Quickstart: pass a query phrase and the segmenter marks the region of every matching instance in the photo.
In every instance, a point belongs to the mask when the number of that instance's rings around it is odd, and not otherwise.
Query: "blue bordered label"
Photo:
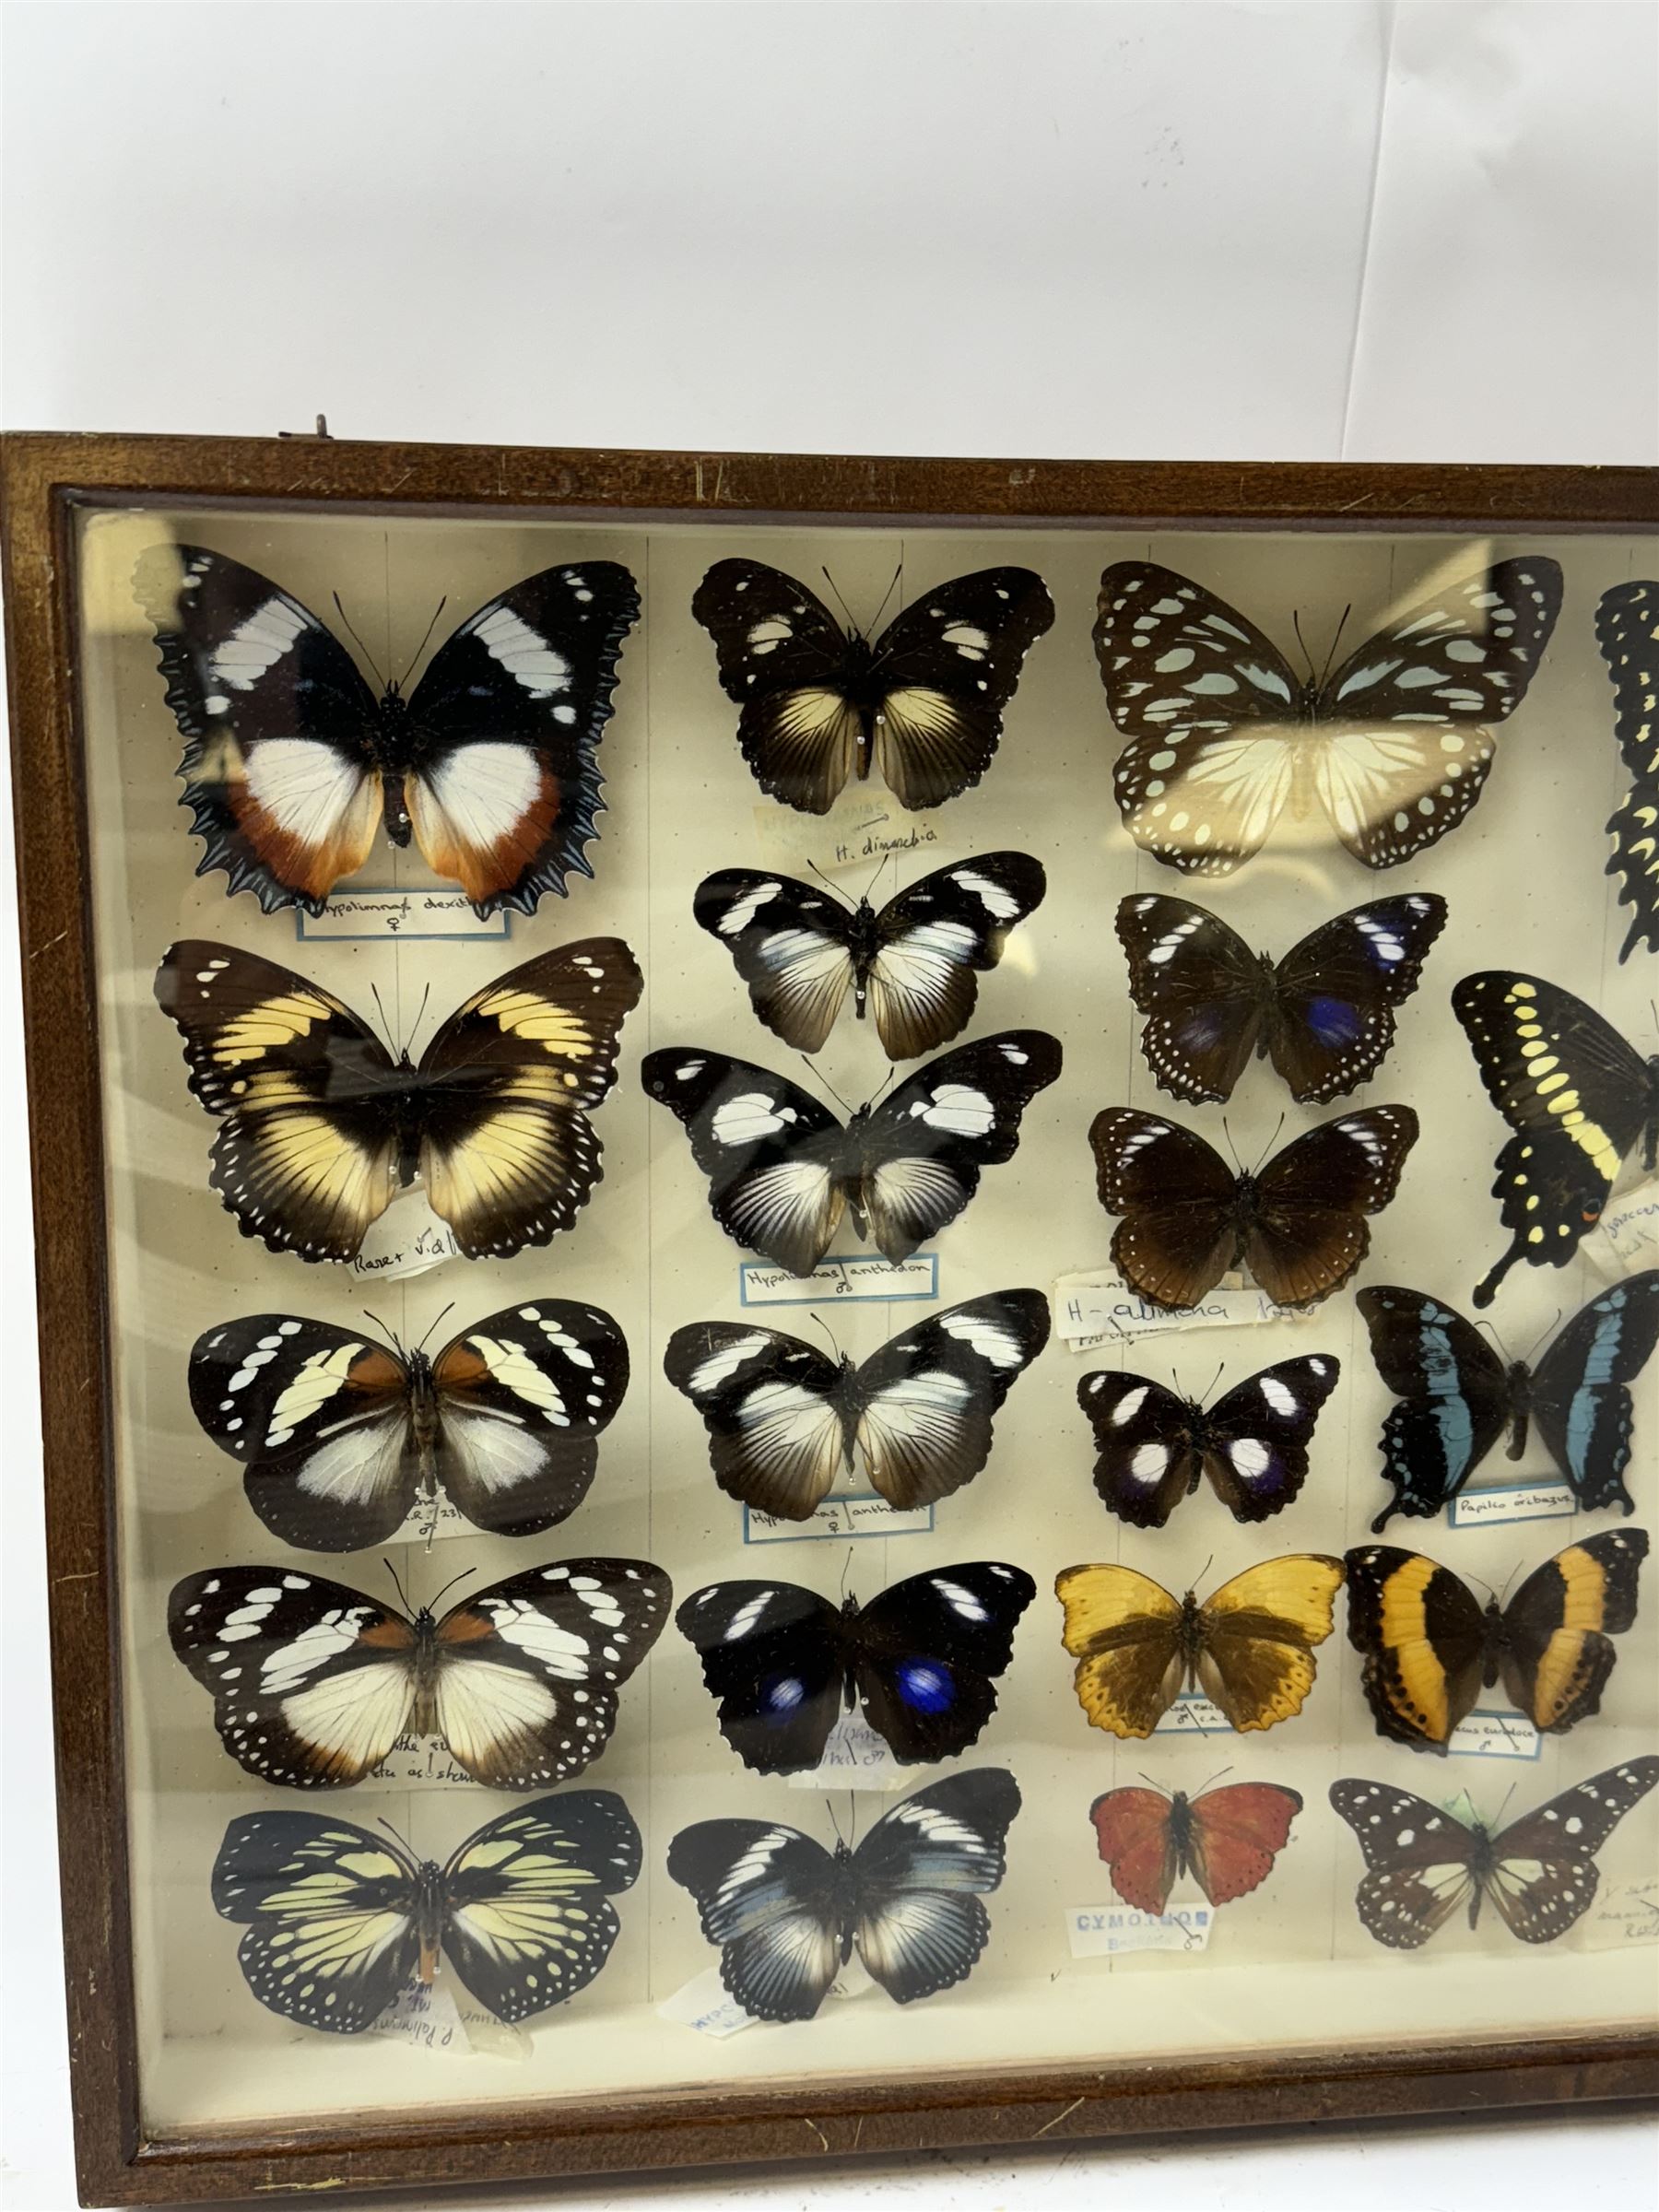
[[[808,1519],[802,1521],[785,1519],[746,1506],[744,1510],[744,1543],[750,1544],[822,1540],[844,1541],[931,1533],[935,1524],[933,1505],[900,1512],[873,1491],[826,1498]]]
[[[745,1308],[771,1305],[813,1305],[865,1301],[888,1302],[930,1300],[939,1297],[937,1253],[917,1253],[896,1265],[877,1256],[857,1254],[822,1259],[809,1277],[796,1276],[768,1262],[744,1262],[740,1267],[740,1304]]]
[[[1452,1528],[1544,1519],[1571,1518],[1577,1512],[1576,1501],[1570,1487],[1559,1479],[1542,1478],[1535,1481],[1461,1492],[1450,1500],[1446,1510],[1447,1524]]]
[[[321,916],[312,916],[303,909],[296,909],[296,932],[299,941],[501,941],[509,938],[511,916],[504,909],[480,920],[463,890],[368,886],[331,895]]]
[[[1472,1711],[1455,1728],[1447,1741],[1447,1756],[1509,1759],[1536,1761],[1541,1756],[1543,1739],[1527,1716],[1514,1710],[1495,1709]]]
[[[1158,1735],[1192,1734],[1232,1734],[1231,1724],[1218,1706],[1200,1693],[1189,1691],[1182,1694],[1155,1724],[1153,1733]]]

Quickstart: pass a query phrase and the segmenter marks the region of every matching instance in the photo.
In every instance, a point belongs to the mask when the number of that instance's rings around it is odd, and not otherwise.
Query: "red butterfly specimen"
[[[1177,1790],[1171,1797],[1155,1789],[1123,1788],[1105,1793],[1089,1807],[1100,1858],[1108,1867],[1113,1886],[1124,1901],[1143,1912],[1161,1916],[1178,1876],[1190,1872],[1210,1904],[1218,1906],[1254,1890],[1269,1875],[1304,1800],[1296,1791],[1274,1784],[1244,1783],[1204,1792],[1194,1799]]]

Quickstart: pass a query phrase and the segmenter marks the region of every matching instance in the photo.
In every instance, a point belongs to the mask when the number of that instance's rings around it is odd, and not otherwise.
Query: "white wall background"
[[[1651,0],[1188,0],[553,5],[493,1],[63,5],[0,9],[4,105],[0,418],[6,427],[265,433],[327,413],[336,435],[509,442],[1023,455],[1659,462],[1659,12]],[[1147,2211],[1183,2196],[1233,2212],[1342,2194],[1353,2211],[1574,2205],[1577,2212],[1650,2212],[1659,2202],[1659,2134],[1647,2120],[1599,2119],[1110,2149],[691,2183],[674,2206],[851,2204]],[[72,2206],[43,1662],[44,1598],[13,923],[0,906],[0,1294],[4,1861],[0,1872],[0,2177],[12,2212]],[[663,2198],[661,2180],[511,2198],[589,2212]]]

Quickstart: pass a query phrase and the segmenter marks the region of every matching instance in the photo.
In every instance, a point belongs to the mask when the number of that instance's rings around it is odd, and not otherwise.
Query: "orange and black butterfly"
[[[1218,1906],[1252,1892],[1268,1877],[1304,1800],[1295,1790],[1269,1783],[1241,1783],[1206,1790],[1194,1795],[1135,1787],[1116,1788],[1097,1798],[1089,1809],[1100,1853],[1118,1894],[1134,1908],[1155,1917],[1163,1913],[1177,1878],[1189,1874],[1210,1903]]]

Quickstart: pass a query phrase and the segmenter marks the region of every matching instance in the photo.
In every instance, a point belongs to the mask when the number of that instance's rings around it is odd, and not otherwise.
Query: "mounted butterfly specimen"
[[[420,1861],[389,1836],[309,1812],[263,1809],[230,1821],[211,1875],[213,1902],[223,1918],[246,1925],[237,1956],[252,1994],[270,2009],[311,2028],[349,2035],[369,2030],[413,1979],[429,1987],[443,1963],[480,2005],[506,2023],[521,2021],[578,1994],[604,1968],[620,1928],[611,1897],[632,1887],[642,1863],[640,1833],[622,1799],[609,1791],[574,1790],[537,1799],[486,1822],[442,1863]]]
[[[1597,641],[1615,688],[1615,734],[1632,786],[1606,826],[1615,843],[1606,872],[1622,878],[1618,902],[1632,909],[1632,921],[1618,959],[1622,964],[1638,945],[1659,951],[1659,581],[1631,580],[1609,589],[1599,601],[1595,621]]]
[[[440,1491],[475,1525],[501,1535],[535,1535],[566,1519],[584,1499],[596,1470],[598,1436],[614,1418],[629,1384],[627,1343],[611,1315],[576,1301],[546,1298],[504,1309],[459,1332],[435,1355],[384,1345],[323,1322],[279,1313],[250,1316],[206,1330],[192,1348],[187,1377],[193,1411],[214,1442],[243,1463],[245,1495],[265,1526],[288,1543],[312,1551],[349,1551],[390,1540],[418,1506],[436,1512]]]
[[[993,1419],[1015,1382],[1047,1343],[1050,1326],[1048,1302],[1036,1289],[1014,1289],[986,1295],[930,1316],[897,1335],[859,1366],[781,1332],[740,1323],[701,1322],[676,1330],[666,1348],[664,1371],[698,1408],[709,1431],[711,1463],[721,1488],[750,1507],[790,1520],[807,1520],[836,1483],[853,1475],[861,1458],[874,1488],[895,1508],[910,1511],[950,1495],[978,1475],[991,1453]]]
[[[760,1021],[799,1052],[816,1053],[827,1040],[851,988],[858,1018],[871,1011],[881,1044],[890,1060],[908,1059],[948,1042],[971,1018],[977,996],[976,975],[998,965],[1008,932],[1043,900],[1047,878],[1038,861],[1016,852],[999,852],[935,871],[876,910],[865,895],[851,911],[832,892],[787,877],[738,867],[710,876],[698,887],[693,911],[700,924],[730,950]]]
[[[1650,1548],[1646,1532],[1633,1528],[1595,1535],[1568,1547],[1529,1575],[1506,1606],[1493,1594],[1482,1606],[1457,1574],[1418,1553],[1373,1544],[1346,1555],[1349,1640],[1364,1659],[1362,1684],[1381,1735],[1444,1755],[1453,1733],[1474,1708],[1481,1689],[1501,1682],[1512,1702],[1540,1732],[1560,1734],[1599,1711],[1601,1693],[1618,1656],[1610,1638],[1630,1629],[1636,1618],[1640,1568]]]
[[[1295,1138],[1257,1171],[1236,1174],[1203,1138],[1160,1117],[1128,1108],[1102,1110],[1088,1130],[1100,1203],[1108,1213],[1124,1216],[1112,1240],[1112,1259],[1124,1281],[1153,1305],[1171,1311],[1191,1310],[1231,1270],[1245,1267],[1269,1298],[1284,1306],[1319,1302],[1350,1279],[1370,1248],[1366,1219],[1390,1204],[1418,1129],[1418,1117],[1407,1106],[1387,1105],[1341,1115]]]
[[[1562,598],[1561,570],[1551,559],[1514,558],[1456,582],[1397,617],[1323,677],[1299,675],[1264,632],[1228,603],[1187,577],[1147,560],[1117,563],[1102,574],[1094,641],[1111,716],[1126,743],[1114,769],[1114,794],[1130,835],[1165,865],[1191,873],[1222,877],[1258,852],[1286,809],[1299,822],[1317,808],[1347,852],[1373,870],[1397,865],[1435,842],[1465,818],[1480,794],[1496,749],[1489,729],[1522,703],[1551,635]]]
[[[1040,1030],[1012,1030],[958,1048],[912,1075],[878,1103],[861,1106],[847,1124],[788,1080],[753,1065],[700,1048],[669,1048],[647,1054],[641,1072],[646,1093],[673,1111],[688,1132],[695,1161],[710,1181],[710,1207],[719,1224],[740,1247],[761,1254],[794,1276],[810,1276],[848,1215],[858,1240],[872,1239],[888,1261],[898,1264],[957,1218],[975,1194],[982,1168],[1008,1161],[1017,1149],[1022,1112],[1060,1073],[1063,1053],[1056,1039]]]
[[[1624,1483],[1635,1416],[1630,1389],[1659,1341],[1659,1270],[1630,1277],[1593,1300],[1560,1331],[1535,1366],[1504,1361],[1471,1323],[1427,1294],[1391,1286],[1371,1286],[1357,1295],[1378,1371],[1400,1402],[1385,1418],[1381,1439],[1384,1475],[1395,1493],[1371,1525],[1379,1534],[1395,1514],[1422,1519],[1437,1512],[1458,1493],[1500,1437],[1507,1435],[1507,1456],[1521,1459],[1533,1423],[1583,1511],[1635,1507]]]
[[[196,873],[223,870],[231,892],[253,890],[266,912],[295,905],[320,915],[333,888],[366,863],[382,823],[394,847],[415,845],[435,874],[458,882],[480,916],[506,908],[531,914],[544,893],[564,894],[570,874],[593,875],[584,854],[602,806],[596,747],[611,713],[619,649],[640,609],[629,572],[609,560],[549,567],[487,602],[449,636],[406,698],[398,679],[371,689],[345,647],[304,605],[256,571],[199,545],[157,545],[139,557],[133,588],[154,629],[170,706],[185,740],[182,799],[206,848]]]
[[[1147,1019],[1140,1050],[1161,1088],[1189,1103],[1229,1100],[1252,1054],[1270,1059],[1298,1101],[1323,1103],[1353,1090],[1374,1076],[1395,1041],[1394,1010],[1416,990],[1425,958],[1446,922],[1446,902],[1436,895],[1415,893],[1356,907],[1305,935],[1277,965],[1209,911],[1170,896],[1135,894],[1119,903],[1116,926],[1127,958],[1132,997]]]
[[[210,1181],[245,1235],[312,1261],[352,1259],[371,1225],[417,1176],[465,1257],[508,1256],[571,1227],[602,1174],[602,1148],[586,1114],[602,1102],[614,1082],[621,1021],[639,1001],[643,981],[629,947],[615,937],[571,942],[505,972],[474,994],[441,1025],[416,1065],[405,1050],[394,1059],[353,1010],[305,978],[246,951],[204,940],[181,941],[166,954],[155,981],[157,1001],[182,1033],[191,1091],[220,1124],[211,1149]]]
[[[1156,1918],[1163,1914],[1177,1879],[1189,1875],[1213,1907],[1252,1893],[1269,1877],[1304,1801],[1293,1789],[1267,1783],[1239,1783],[1189,1794],[1136,1787],[1117,1788],[1096,1798],[1089,1810],[1099,1852],[1119,1897],[1136,1910]]]
[[[1182,1499],[1195,1492],[1203,1477],[1240,1523],[1260,1523],[1280,1512],[1299,1495],[1308,1472],[1310,1446],[1320,1411],[1339,1379],[1340,1363],[1329,1355],[1309,1355],[1277,1363],[1246,1379],[1210,1407],[1182,1398],[1152,1379],[1128,1371],[1100,1371],[1081,1378],[1077,1402],[1090,1419],[1097,1449],[1094,1485],[1109,1509],[1133,1526],[1161,1528]]]
[[[441,1736],[456,1762],[477,1782],[500,1789],[542,1788],[578,1774],[605,1749],[617,1722],[617,1689],[641,1665],[662,1629],[672,1596],[668,1576],[646,1561],[579,1558],[524,1571],[462,1600],[439,1618],[424,1606],[412,1618],[356,1590],[296,1570],[264,1566],[217,1568],[185,1577],[171,1593],[167,1626],[176,1656],[216,1699],[215,1723],[228,1754],[262,1781],[300,1788],[349,1786],[371,1772],[406,1735]]]
[[[1197,1686],[1241,1733],[1264,1729],[1300,1712],[1316,1676],[1312,1650],[1333,1631],[1335,1597],[1345,1577],[1341,1560],[1325,1555],[1292,1554],[1252,1567],[1224,1583],[1201,1606],[1191,1590],[1179,1601],[1155,1580],[1118,1565],[1079,1565],[1061,1571],[1054,1586],[1064,1609],[1063,1642],[1077,1662],[1076,1693],[1090,1724],[1124,1738],[1148,1736],[1184,1688]]]
[[[1649,1173],[1659,1159],[1659,1054],[1643,1060],[1595,1010],[1575,995],[1539,978],[1506,971],[1482,971],[1464,978],[1453,991],[1453,1010],[1465,1030],[1488,1094],[1515,1134],[1498,1154],[1492,1194],[1500,1198],[1502,1225],[1512,1232],[1512,1243],[1472,1293],[1477,1308],[1486,1308],[1515,1264],[1563,1266],[1573,1257],[1583,1238],[1599,1222],[1625,1159],[1641,1138]]]
[[[1418,1949],[1466,1901],[1471,1930],[1488,1898],[1512,1935],[1533,1945],[1555,1940],[1577,1923],[1594,1901],[1600,1882],[1595,1855],[1620,1820],[1659,1783],[1659,1756],[1636,1758],[1574,1786],[1497,1832],[1477,1820],[1470,1825],[1414,1794],[1372,1781],[1341,1780],[1331,1786],[1331,1804],[1359,1841],[1366,1866],[1355,1899],[1359,1917],[1371,1936],[1393,1949]]]
[[[758,2019],[777,2022],[812,2018],[854,1949],[871,1976],[900,2004],[912,2003],[958,1984],[969,1975],[989,1941],[990,1921],[979,1899],[999,1888],[1006,1870],[1006,1835],[1022,1803],[1013,1775],[994,1767],[951,1776],[912,1794],[880,1818],[854,1849],[840,1840],[832,1853],[794,1828],[747,1818],[700,1821],[677,1833],[668,1850],[667,1872],[695,1898],[705,1938],[721,1948],[721,1982],[741,2006]]]
[[[751,1581],[717,1583],[693,1593],[677,1609],[677,1625],[700,1655],[706,1687],[718,1704],[721,1733],[748,1768],[765,1774],[816,1769],[841,1713],[856,1704],[901,1764],[956,1758],[977,1740],[996,1707],[995,1679],[1011,1663],[1013,1633],[1037,1586],[1022,1570],[1001,1562],[972,1562],[911,1575],[863,1606],[849,1594],[839,1606],[798,1585]]]
[[[761,789],[799,811],[824,815],[851,779],[865,780],[875,767],[901,806],[912,811],[940,804],[980,782],[995,753],[1026,652],[1053,623],[1053,604],[1040,576],[1021,567],[993,568],[952,580],[914,600],[874,640],[840,622],[807,586],[754,559],[732,559],[711,567],[694,595],[691,612],[714,641],[722,687],[741,708],[737,742]]]

